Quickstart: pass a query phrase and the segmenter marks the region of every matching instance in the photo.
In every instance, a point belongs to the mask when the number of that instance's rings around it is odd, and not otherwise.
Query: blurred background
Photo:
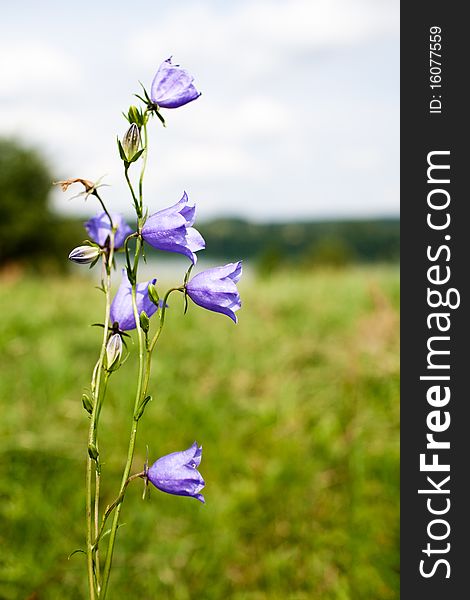
[[[80,403],[99,349],[100,332],[89,325],[102,320],[102,296],[94,287],[100,274],[67,263],[67,254],[86,237],[82,222],[99,211],[94,199],[70,199],[77,191],[59,192],[50,182],[71,177],[104,178],[103,197],[109,208],[134,222],[115,139],[127,130],[122,113],[138,100],[132,95],[149,86],[160,63],[170,56],[193,74],[202,98],[179,109],[164,111],[167,128],[152,120],[145,200],[151,212],[176,203],[185,189],[198,208],[197,226],[208,243],[196,270],[243,258],[245,269],[239,325],[193,305],[183,319],[180,299],[173,300],[151,381],[152,402],[142,420],[134,471],[141,470],[149,446],[150,459],[188,447],[195,439],[205,447],[201,471],[206,480],[206,505],[155,491],[143,502],[139,483],[129,490],[122,512],[110,597],[115,598],[343,600],[398,599],[398,385],[399,224],[398,219],[398,123],[399,5],[397,0],[257,0],[232,3],[209,0],[133,5],[120,1],[67,3],[27,1],[2,5],[0,24],[0,378],[0,599],[46,600],[86,598],[83,555],[67,556],[84,544],[84,479],[88,417]],[[125,456],[134,384],[136,346],[131,344],[132,357],[112,378],[103,418],[104,503],[114,500]],[[151,251],[141,277],[158,277],[161,288],[180,283],[187,262]]]

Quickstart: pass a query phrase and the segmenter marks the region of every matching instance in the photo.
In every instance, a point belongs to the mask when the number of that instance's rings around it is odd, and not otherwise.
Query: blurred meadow
[[[78,177],[95,181],[106,173],[103,200],[135,226],[116,142],[129,127],[122,115],[141,93],[140,80],[148,91],[159,64],[171,55],[194,76],[201,99],[165,113],[166,129],[152,119],[143,199],[151,213],[178,202],[184,189],[197,205],[197,226],[208,243],[195,271],[244,259],[239,325],[192,304],[184,317],[182,297],[172,297],[154,361],[149,393],[154,397],[140,423],[133,473],[141,471],[148,455],[150,464],[164,454],[188,448],[194,440],[203,446],[204,505],[191,498],[170,496],[152,488],[144,501],[142,480],[131,483],[123,504],[111,578],[109,600],[393,600],[399,597],[399,326],[398,115],[399,9],[398,0],[242,0],[232,3],[213,0],[149,3],[140,11],[122,0],[67,2],[3,3],[0,27],[0,600],[82,600],[87,597],[85,555],[72,552],[85,546],[85,469],[89,420],[81,401],[99,352],[102,330],[90,324],[103,322],[104,300],[86,266],[69,265],[66,256],[84,240],[83,222],[100,208],[93,198],[68,200],[81,189],[64,194],[50,182]],[[112,376],[101,418],[102,508],[115,499],[125,461],[135,393],[137,343],[130,342],[130,360]],[[139,271],[139,281],[157,276],[159,292],[181,281],[185,268],[160,253]]]
[[[249,277],[241,285],[243,304],[238,325],[193,305],[183,320],[181,298],[172,301],[149,388],[154,398],[141,422],[133,473],[142,469],[148,444],[150,461],[170,451],[185,449],[196,439],[204,447],[201,471],[206,480],[204,507],[193,499],[169,496],[152,488],[150,500],[141,500],[143,482],[133,483],[125,499],[110,592],[110,598],[214,599],[383,600],[398,598],[398,425],[398,272],[395,266],[353,267],[347,269],[285,270],[268,277]],[[81,405],[81,393],[90,377],[101,333],[89,325],[101,319],[102,297],[85,276],[23,277],[13,270],[2,275],[0,342],[1,451],[0,510],[1,539],[0,598],[33,600],[80,599],[86,596],[84,555],[66,556],[84,545],[84,487],[87,416]],[[132,411],[136,346],[132,345],[131,363],[113,375],[102,418],[103,500],[113,501],[123,465]]]

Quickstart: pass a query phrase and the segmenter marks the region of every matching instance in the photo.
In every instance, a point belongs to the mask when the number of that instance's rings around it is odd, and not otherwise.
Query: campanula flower
[[[94,246],[90,246],[82,245],[84,246],[79,246],[73,249],[68,256],[69,260],[78,264],[86,264],[91,263],[97,259],[100,255],[102,251],[99,247]]]
[[[90,238],[99,245],[104,247],[111,230],[111,226],[107,213],[103,212],[88,220],[85,224],[85,227]],[[114,245],[115,249],[122,247],[125,240],[133,231],[120,214],[112,213],[111,216],[113,223],[117,228],[115,232]]]
[[[127,276],[126,270],[122,269],[122,280],[119,288],[112,302],[110,310],[110,320],[113,324],[117,322],[120,330],[124,331],[136,328],[135,320],[132,301],[132,287]],[[148,296],[148,287],[150,283],[155,284],[156,279],[143,283],[137,284],[136,293],[136,298],[137,308],[139,315],[143,310],[149,317],[155,313],[157,309]]]
[[[202,455],[202,448],[195,441],[192,446],[186,450],[169,454],[159,459],[148,469],[147,474],[148,480],[156,487],[160,490],[173,495],[188,496],[193,497],[204,503],[204,496],[199,493],[204,487],[205,483],[201,475],[197,469],[201,461]]]
[[[195,219],[195,207],[194,203],[190,202],[186,193],[184,193],[180,201],[174,205],[170,207],[157,212],[150,216],[145,223],[141,231],[142,237],[145,241],[156,249],[183,254],[190,258],[193,263],[196,263],[197,258],[195,252],[205,248],[205,242],[201,235],[196,229],[192,227]]]
[[[201,94],[196,89],[193,84],[194,78],[185,70],[178,65],[173,65],[170,57],[161,64],[152,82],[150,97],[152,102],[163,108],[176,108],[184,105],[198,98]]]
[[[195,275],[186,285],[186,291],[188,296],[197,304],[202,307],[212,311],[222,313],[228,316],[237,324],[237,318],[234,312],[241,308],[241,303],[236,284],[240,279],[242,272],[241,261],[234,263],[230,263],[224,266],[212,268]]]

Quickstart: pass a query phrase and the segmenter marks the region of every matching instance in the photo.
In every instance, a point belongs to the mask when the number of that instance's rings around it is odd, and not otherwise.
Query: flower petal
[[[236,284],[240,278],[242,269],[241,262],[236,262],[220,267],[209,269],[196,275],[187,283],[186,288],[187,293],[192,300],[200,306],[209,310],[227,315],[237,324],[237,318],[234,312],[241,308],[241,303]]]
[[[161,64],[152,82],[150,95],[153,102],[164,108],[176,108],[184,105],[199,97],[200,94],[192,83],[194,79],[186,70],[177,65],[173,65],[170,58]]]
[[[110,310],[110,319],[111,323],[118,322],[120,330],[124,331],[136,328],[135,318],[133,309],[132,298],[132,287],[128,279],[126,270],[122,269],[122,280],[119,288],[112,302]],[[155,283],[156,279],[143,283],[137,284],[136,289],[136,299],[137,309],[139,313],[143,310],[150,317],[156,312],[157,308],[155,304],[153,304],[148,296],[148,287],[150,283]]]
[[[160,458],[150,467],[147,473],[148,478],[151,483],[160,490],[170,494],[194,497],[204,503],[204,497],[199,493],[205,485],[204,480],[201,475],[197,470],[201,460],[202,452],[202,447],[199,447],[195,441],[192,446],[186,450],[181,452],[175,452]]]
[[[86,230],[91,239],[101,246],[105,246],[108,237],[111,231],[111,227],[108,216],[105,212],[103,212],[88,220],[85,224]],[[120,214],[112,213],[111,216],[113,223],[117,228],[115,233],[114,246],[116,249],[122,247],[125,240],[133,231]]]
[[[145,241],[156,249],[183,254],[189,257],[193,264],[197,261],[195,253],[205,247],[205,243],[200,233],[195,229],[191,227],[195,219],[195,205],[189,201],[187,194],[185,192],[180,201],[171,207],[162,210],[155,213],[148,218],[142,229],[142,236]]]

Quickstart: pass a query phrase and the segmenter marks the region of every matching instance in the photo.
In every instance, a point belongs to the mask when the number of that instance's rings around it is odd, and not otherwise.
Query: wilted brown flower
[[[85,192],[90,192],[95,186],[94,182],[80,178],[73,178],[75,179],[70,179],[62,181],[53,182],[53,185],[60,185],[62,190],[62,191],[66,192],[70,185],[76,183],[81,183],[85,188]]]
[[[90,181],[82,178],[73,178],[61,181],[53,182],[53,185],[60,185],[63,192],[67,191],[70,186],[75,183],[81,183],[85,189],[80,193],[73,197],[74,198],[84,195],[86,199],[90,195],[96,195],[96,190],[106,184],[101,184],[101,178],[95,182]]]

